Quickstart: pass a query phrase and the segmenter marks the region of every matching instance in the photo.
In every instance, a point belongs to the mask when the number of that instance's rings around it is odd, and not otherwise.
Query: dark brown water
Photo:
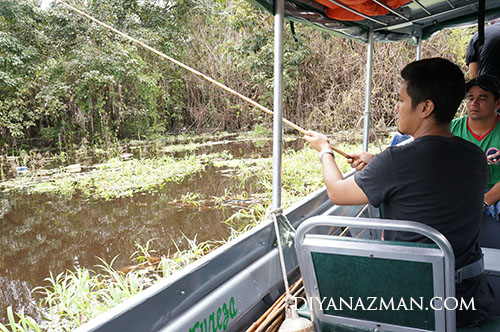
[[[207,197],[222,196],[227,189],[235,190],[237,184],[234,178],[225,176],[216,168],[208,167],[206,171],[186,179],[181,183],[167,185],[157,193],[139,193],[130,198],[117,199],[107,202],[87,200],[77,195],[70,199],[47,195],[31,195],[16,193],[0,194],[0,322],[6,323],[6,309],[10,304],[16,312],[23,307],[26,313],[38,319],[38,299],[36,294],[31,294],[30,290],[37,286],[48,285],[44,280],[51,271],[55,275],[74,267],[92,268],[101,262],[95,257],[100,257],[109,262],[118,255],[114,267],[118,268],[130,264],[129,256],[136,250],[135,243],[145,245],[149,239],[157,239],[152,247],[162,254],[175,251],[175,246],[187,249],[187,243],[183,235],[200,242],[208,240],[221,240],[228,237],[230,230],[223,222],[240,207],[226,207],[222,209],[186,208],[170,203],[188,192],[203,194]],[[256,146],[250,142],[240,143],[234,142],[200,149],[195,153],[206,153],[227,150],[236,158],[261,156],[266,157],[271,154],[271,142]],[[237,189],[252,194],[252,187]],[[302,142],[286,145],[301,147]]]

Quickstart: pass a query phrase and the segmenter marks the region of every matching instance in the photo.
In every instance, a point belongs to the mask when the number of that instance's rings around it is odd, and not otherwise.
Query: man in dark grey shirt
[[[490,26],[485,28],[484,35],[484,43],[480,47],[478,37],[478,33],[475,33],[471,39],[468,46],[466,56],[466,64],[468,65],[470,77],[472,79],[478,76],[487,74],[495,76],[500,80],[500,19],[497,19],[490,22]]]
[[[454,250],[456,269],[478,262],[483,258],[478,241],[483,206],[484,190],[487,180],[487,163],[483,152],[475,145],[451,134],[450,124],[465,94],[465,83],[463,74],[458,66],[442,58],[432,58],[414,62],[406,66],[401,73],[404,80],[396,107],[399,119],[399,132],[413,136],[416,140],[405,145],[391,147],[376,156],[366,153],[352,155],[352,166],[362,170],[353,177],[344,179],[337,166],[327,136],[311,131],[305,137],[312,147],[320,152],[324,179],[329,197],[334,203],[347,205],[370,203],[376,207],[383,206],[384,218],[417,221],[430,225],[439,231],[448,239]],[[457,326],[473,325],[487,317],[494,300],[493,291],[482,273],[456,284],[456,295],[467,301],[473,298],[477,310],[456,310]],[[427,239],[414,234],[398,233],[393,235],[395,240],[423,242]]]

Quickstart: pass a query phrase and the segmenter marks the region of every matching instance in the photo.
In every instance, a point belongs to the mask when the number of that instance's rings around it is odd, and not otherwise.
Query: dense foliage
[[[3,152],[21,148],[23,143],[52,145],[67,150],[84,143],[107,144],[123,139],[151,138],[170,132],[250,129],[257,123],[270,123],[269,116],[255,110],[244,102],[146,50],[133,45],[59,5],[54,4],[47,10],[40,9],[37,0],[2,0],[0,5],[0,127]],[[68,2],[101,20],[229,86],[268,107],[272,108],[273,64],[273,37],[272,16],[241,0],[194,1],[190,0],[72,0]],[[297,26],[297,41],[293,40],[287,23],[284,53],[284,116],[301,126],[324,130],[352,128],[361,119],[364,96],[365,45],[316,31],[304,26]],[[405,43],[386,43],[376,45],[374,62],[373,121],[381,125],[394,125],[393,96],[398,84],[399,69],[415,57],[414,47]],[[465,45],[471,32],[467,30],[446,31],[424,45],[424,56],[440,55],[461,63]]]

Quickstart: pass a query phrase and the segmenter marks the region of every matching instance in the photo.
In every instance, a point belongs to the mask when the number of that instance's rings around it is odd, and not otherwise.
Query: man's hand
[[[347,160],[353,169],[354,168],[359,171],[363,169],[371,160],[373,157],[375,155],[367,152],[362,152],[360,153],[354,153],[349,155],[352,157]]]
[[[318,152],[324,149],[329,149],[332,147],[331,146],[328,139],[326,135],[313,131],[308,131],[304,137],[305,140],[310,144],[312,148],[318,151]]]
[[[488,204],[488,206],[489,206],[496,203],[500,200],[500,182],[498,182],[488,191],[485,194],[484,198],[484,202]]]

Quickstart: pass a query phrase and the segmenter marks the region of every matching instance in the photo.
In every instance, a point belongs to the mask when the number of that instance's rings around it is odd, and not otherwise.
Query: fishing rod
[[[223,84],[200,72],[163,53],[148,45],[134,38],[129,36],[122,32],[103,22],[68,4],[61,0],[56,0],[56,2],[81,15],[91,20],[99,25],[121,36],[126,39],[147,49],[161,57],[171,62],[210,82],[249,103],[259,109],[271,115],[275,115],[272,111],[249,98]],[[301,133],[307,135],[307,131],[297,125],[282,117],[282,121],[289,126]],[[330,148],[346,158],[351,158],[348,154],[333,146]]]
[[[285,291],[258,320],[253,323],[245,332],[251,332],[276,331],[283,321],[285,317],[285,312],[287,298],[290,298],[290,294],[298,300],[303,298],[304,288],[302,276],[288,289],[288,282],[285,275],[283,276],[285,283]],[[347,232],[351,229],[349,225],[338,235],[333,234],[340,230],[332,226],[328,232],[328,235],[332,235],[340,237],[345,237]],[[354,218],[361,218],[361,215],[367,210],[369,205],[367,203]],[[366,230],[365,228],[353,238],[359,238]],[[282,251],[279,238],[278,237],[277,242],[279,251]],[[279,234],[278,230],[275,230],[276,234]],[[301,329],[297,329],[298,331],[302,331]],[[280,261],[281,259],[281,253],[280,255]],[[276,228],[276,221],[275,226]]]

